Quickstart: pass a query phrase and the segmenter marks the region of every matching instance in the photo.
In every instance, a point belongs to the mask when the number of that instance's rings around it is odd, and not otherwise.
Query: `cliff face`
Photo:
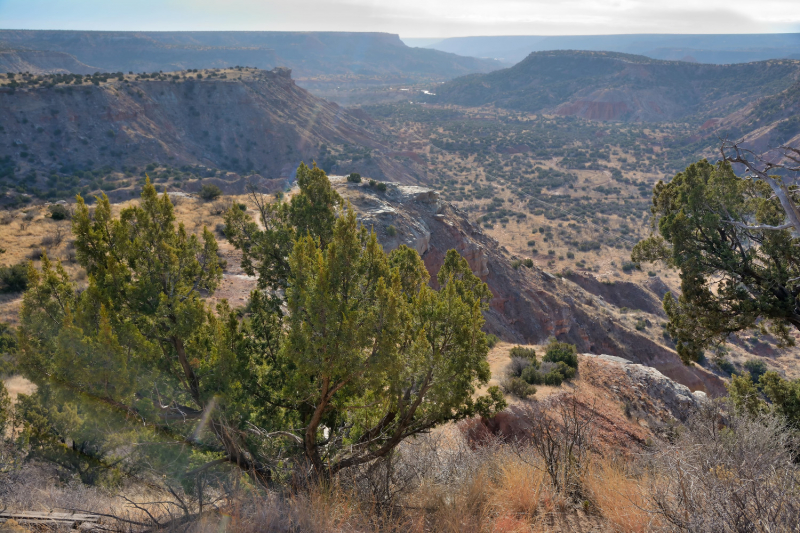
[[[0,50],[0,72],[4,73],[13,72],[28,72],[34,74],[63,74],[67,73],[88,74],[96,72],[101,69],[84,64],[77,60],[74,56],[61,52],[29,50]]]
[[[381,156],[380,127],[354,115],[334,104],[315,97],[295,84],[288,69],[277,68],[272,71],[228,71],[226,80],[192,75],[177,81],[170,79],[137,80],[128,75],[124,81],[111,80],[97,85],[67,85],[18,88],[0,87],[0,157],[8,156],[20,166],[19,175],[34,171],[40,172],[40,179],[54,171],[67,174],[80,170],[92,170],[108,165],[114,169],[158,163],[171,166],[196,165],[236,172],[241,175],[257,174],[266,179],[288,180],[302,160],[309,164],[321,158],[321,147],[350,145],[374,151],[372,175],[401,181],[408,179],[409,169],[393,161],[384,161]]]
[[[465,215],[450,204],[440,200],[437,193],[428,189],[391,184],[384,194],[364,184],[349,184],[342,178],[332,178],[341,194],[349,200],[360,214],[362,222],[374,228],[384,246],[390,250],[404,243],[418,250],[434,279],[448,250],[455,249],[468,261],[473,272],[487,283],[494,296],[486,316],[486,330],[509,342],[524,344],[540,344],[552,336],[575,344],[579,351],[608,354],[656,368],[665,375],[693,390],[704,391],[712,395],[724,394],[724,387],[719,378],[697,367],[685,367],[673,350],[619,319],[617,306],[573,282],[558,278],[538,268],[512,267],[512,258],[497,242],[468,221]],[[619,303],[625,302],[632,308],[640,301],[649,306],[658,301],[658,295],[648,296],[641,287],[637,292],[629,287],[620,287]],[[625,298],[626,292],[636,297]],[[396,231],[387,230],[392,225]]]

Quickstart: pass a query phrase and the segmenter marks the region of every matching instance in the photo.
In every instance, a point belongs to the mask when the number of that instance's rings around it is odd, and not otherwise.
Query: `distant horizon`
[[[0,0],[0,24],[7,29],[32,30],[102,31],[369,31],[400,35],[405,38],[442,39],[457,37],[534,36],[583,36],[647,34],[692,35],[726,34],[730,35],[800,33],[800,10],[796,10],[796,0],[762,0],[757,4],[747,0],[674,0],[668,4],[655,5],[649,0],[454,0],[410,0],[400,3],[377,0],[296,0],[291,3],[274,0],[229,0],[223,3],[211,0],[5,0]]]
[[[749,35],[800,35],[800,29],[796,31],[720,32],[654,32],[596,33],[579,33],[545,34],[536,33],[524,34],[470,34],[435,37],[415,37],[407,36],[397,32],[376,30],[328,30],[324,29],[312,30],[300,30],[284,29],[280,30],[268,29],[126,29],[91,29],[69,28],[0,27],[0,31],[42,31],[65,32],[130,33],[274,33],[370,33],[397,35],[401,40],[432,41],[466,38],[523,37],[540,37],[544,38],[557,37],[602,37],[648,35],[669,36],[726,36]]]

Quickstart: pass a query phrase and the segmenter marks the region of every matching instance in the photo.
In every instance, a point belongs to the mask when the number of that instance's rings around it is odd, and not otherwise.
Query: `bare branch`
[[[783,230],[792,228],[793,226],[790,222],[779,226],[765,225],[748,225],[744,223],[731,220],[726,220],[722,222],[729,224],[734,225],[743,229],[754,230]]]

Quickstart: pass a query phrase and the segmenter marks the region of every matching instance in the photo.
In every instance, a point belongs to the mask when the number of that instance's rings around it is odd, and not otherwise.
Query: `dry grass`
[[[652,530],[655,526],[659,525],[654,514],[648,511],[650,507],[647,491],[650,481],[645,475],[635,476],[630,474],[624,462],[619,460],[600,458],[593,462],[583,479],[583,484],[587,494],[598,511],[608,522],[614,531],[621,533],[643,533]]]

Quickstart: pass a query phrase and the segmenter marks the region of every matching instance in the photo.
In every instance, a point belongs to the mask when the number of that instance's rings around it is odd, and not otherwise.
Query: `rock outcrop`
[[[581,354],[582,358],[586,359],[586,379],[602,382],[602,386],[621,393],[624,392],[614,382],[623,379],[629,382],[628,388],[633,388],[645,393],[648,398],[657,403],[659,409],[664,410],[677,420],[684,420],[686,415],[708,399],[707,393],[700,391],[693,392],[687,387],[670,379],[655,368],[633,363],[623,358],[601,354]],[[598,380],[598,368],[604,366],[611,376],[602,376],[602,380]],[[594,378],[589,376],[595,374]]]

